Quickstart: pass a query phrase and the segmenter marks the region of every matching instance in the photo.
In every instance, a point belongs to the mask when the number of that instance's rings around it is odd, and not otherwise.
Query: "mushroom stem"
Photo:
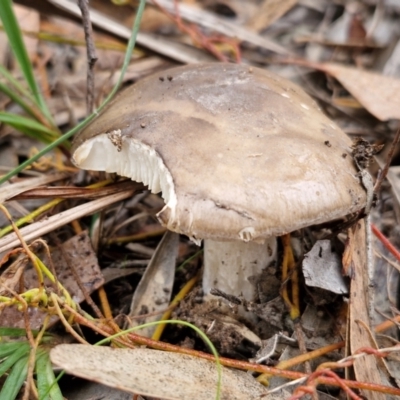
[[[204,240],[204,261],[203,284],[203,291],[206,298],[212,288],[217,288],[225,293],[237,296],[242,295],[247,301],[254,301],[257,297],[257,280],[264,269],[276,260],[277,246],[277,242],[276,237],[270,237],[262,244],[254,242],[232,241],[223,242],[210,240]]]

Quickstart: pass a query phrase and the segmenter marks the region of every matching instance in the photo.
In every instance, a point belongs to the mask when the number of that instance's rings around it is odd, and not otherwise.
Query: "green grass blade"
[[[49,354],[46,350],[42,355],[37,358],[36,363],[37,387],[40,400],[63,400],[62,394],[55,377],[50,360]]]
[[[0,91],[4,93],[7,96],[14,102],[20,106],[26,113],[42,123],[44,125],[51,128],[56,129],[50,124],[48,122],[45,117],[41,113],[41,112],[36,106],[34,102],[26,101],[26,98],[20,94],[14,86],[5,84],[0,81]]]
[[[22,337],[26,338],[27,334],[26,329],[22,328],[2,327],[0,327],[0,340],[2,336],[3,337],[11,337],[15,338],[18,337]],[[52,338],[53,336],[52,334],[45,332],[43,338],[42,336],[42,341],[45,339]],[[35,330],[31,330],[32,333],[35,338],[38,335],[40,331],[33,329]],[[1,343],[0,341],[0,345],[1,347]]]
[[[0,112],[0,122],[7,124],[24,133],[30,136],[45,142],[47,143],[51,143],[60,137],[58,131],[51,130],[42,124],[33,119],[21,116],[22,115],[13,114],[6,112]]]
[[[17,396],[23,384],[27,377],[28,366],[29,354],[25,357],[21,358],[16,362],[12,368],[10,373],[6,380],[0,393],[0,400],[14,400]]]
[[[49,121],[53,121],[51,115],[44,100],[34,77],[33,69],[22,38],[22,34],[13,11],[11,0],[0,0],[0,18],[2,21],[4,29],[6,33],[13,52],[17,60],[26,81],[29,87],[32,92],[38,106]]]
[[[18,348],[8,357],[1,363],[0,364],[0,377],[6,372],[16,363],[22,358],[29,354],[30,347],[28,342],[21,342],[19,348]]]
[[[29,91],[16,79],[0,64],[0,74],[4,76],[3,82],[0,82],[0,90],[8,96],[12,100],[18,104],[30,115],[47,127],[53,130],[58,130],[58,128],[54,125],[53,121],[47,119],[47,116],[43,114],[41,109],[38,106],[34,98]]]
[[[11,171],[0,178],[0,185],[17,174],[36,161],[53,149],[62,144],[68,139],[81,129],[90,121],[97,115],[93,114],[86,119],[71,130],[47,146],[42,150],[28,160],[22,163],[17,167]]]
[[[32,115],[34,114],[31,110],[31,108],[28,104],[22,97],[15,89],[15,88],[8,87],[7,85],[0,82],[0,91],[4,93],[6,95],[13,101],[18,104],[28,113]]]
[[[0,65],[0,73],[4,78],[6,82],[14,88],[18,95],[25,97],[27,99],[33,103],[35,103],[35,100],[31,93],[15,78],[12,75],[3,65]]]
[[[4,327],[0,327],[0,338],[1,336],[16,337],[26,337],[26,330],[22,328],[16,328]],[[34,330],[36,331],[32,331],[35,335],[38,331]]]
[[[6,357],[7,357],[19,349],[21,345],[21,342],[7,342],[5,343],[0,343],[0,360],[1,360]],[[0,365],[1,367],[1,362]]]
[[[123,78],[128,67],[131,61],[132,54],[135,47],[137,35],[139,31],[141,19],[145,8],[146,2],[145,0],[140,0],[140,2],[136,14],[131,36],[128,43],[127,48],[125,55],[124,60],[119,78],[115,86],[97,112],[100,112],[108,103],[113,97],[116,93],[120,87],[123,81]]]

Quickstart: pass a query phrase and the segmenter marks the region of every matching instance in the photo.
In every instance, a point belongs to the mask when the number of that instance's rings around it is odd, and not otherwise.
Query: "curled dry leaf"
[[[108,347],[99,347],[74,344],[72,345],[61,345],[52,349],[50,356],[53,363],[74,375],[91,380],[135,394],[140,394],[168,400],[210,400],[216,398],[217,382],[218,378],[217,367],[215,363],[187,355],[166,352],[144,348],[133,349],[115,349]],[[221,400],[253,400],[262,398],[268,400],[282,400],[288,397],[288,393],[265,396],[267,390],[250,375],[244,372],[222,367],[222,377]]]

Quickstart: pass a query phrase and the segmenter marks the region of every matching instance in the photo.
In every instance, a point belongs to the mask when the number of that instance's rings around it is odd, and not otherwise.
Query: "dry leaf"
[[[129,326],[135,326],[146,323],[159,320],[163,312],[168,308],[172,292],[174,282],[176,261],[178,255],[179,235],[173,232],[167,231],[159,243],[156,250],[151,259],[135,291],[132,301],[129,316],[131,322]],[[156,328],[155,326],[139,330],[139,334],[150,338]],[[151,315],[137,319],[142,314],[151,314]]]
[[[303,272],[307,286],[316,287],[338,294],[347,294],[348,290],[346,282],[345,282],[341,273],[341,264],[339,256],[331,249],[331,240],[318,240],[307,254],[305,254],[302,267]]]
[[[348,67],[332,63],[319,64],[317,68],[327,73],[335,78],[373,115],[381,121],[385,121],[391,119],[400,119],[400,79],[393,78],[376,73],[352,67]]]
[[[131,349],[116,349],[108,347],[99,347],[76,344],[70,345],[63,344],[52,349],[50,356],[53,363],[74,375],[94,381],[135,394],[140,394],[170,400],[210,400],[215,399],[216,395],[218,374],[216,364],[212,362],[187,355],[160,351],[145,348]],[[282,400],[288,397],[287,393],[282,396],[277,394],[265,396],[267,390],[251,376],[245,372],[222,367],[222,381],[221,400],[258,400],[262,398],[266,400]]]

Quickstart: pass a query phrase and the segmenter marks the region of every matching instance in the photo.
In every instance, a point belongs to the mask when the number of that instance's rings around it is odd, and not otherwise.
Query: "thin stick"
[[[377,226],[371,223],[371,227],[372,231],[374,234],[382,243],[391,254],[399,261],[400,261],[400,253],[396,248],[386,237],[377,227]]]
[[[51,293],[50,297],[53,303],[56,313],[60,319],[64,326],[67,332],[71,334],[79,343],[84,344],[88,344],[88,342],[81,337],[72,327],[70,323],[68,322],[63,313],[58,302],[59,300],[55,293]],[[74,310],[71,307],[70,310]]]

